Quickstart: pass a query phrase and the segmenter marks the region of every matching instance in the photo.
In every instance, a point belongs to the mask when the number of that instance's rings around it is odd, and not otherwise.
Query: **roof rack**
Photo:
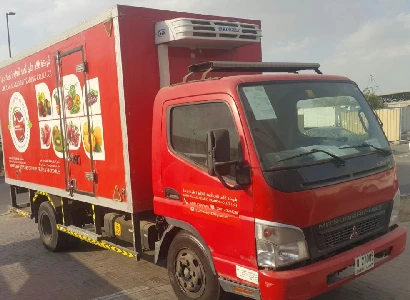
[[[205,80],[208,73],[213,72],[278,72],[297,73],[303,70],[313,70],[319,74],[323,74],[319,69],[321,64],[317,63],[309,63],[287,62],[243,62],[221,61],[209,61],[189,66],[189,72],[184,78],[183,83],[187,82],[188,77],[194,73],[199,73],[203,72],[202,78],[200,79]]]

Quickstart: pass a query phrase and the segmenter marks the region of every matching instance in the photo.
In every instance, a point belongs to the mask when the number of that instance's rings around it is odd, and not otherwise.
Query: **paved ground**
[[[63,253],[49,253],[42,245],[38,238],[37,228],[33,221],[11,215],[1,215],[7,211],[8,199],[8,190],[0,177],[0,300],[11,299],[21,300],[76,299],[101,299],[106,300],[117,299],[126,300],[131,299],[154,300],[176,299],[169,285],[166,271],[163,266],[157,266],[144,261],[136,262],[110,251],[83,243],[74,251]],[[379,300],[391,299],[396,300],[410,300],[410,235],[408,235],[406,252],[402,256],[374,271],[342,287],[312,300],[324,300],[328,299],[337,300],[362,300],[366,299]],[[399,148],[395,153],[399,169],[399,178],[402,191],[410,193],[410,156],[408,150]],[[403,210],[401,216],[401,222],[410,230],[410,198],[403,198],[402,203]],[[235,296],[234,300],[244,299]]]
[[[397,164],[399,183],[400,187],[402,195],[403,194],[410,194],[410,156],[409,145],[407,144],[402,144],[404,145],[392,146]]]
[[[8,209],[8,204],[9,206],[10,202],[8,194],[8,187],[5,183],[4,185],[4,177],[1,177],[0,175],[0,215],[6,213]]]
[[[74,251],[65,253],[49,253],[42,245],[38,238],[36,225],[32,221],[12,215],[2,215],[0,219],[1,236],[0,241],[0,299],[33,300],[64,299],[102,299],[107,300],[114,299],[129,300],[127,299],[156,300],[175,299],[168,282],[165,268],[143,261],[137,262],[107,250],[103,250],[92,245],[82,244]],[[331,299],[336,300],[362,300],[366,299],[379,300],[393,299],[398,300],[410,300],[410,238],[409,236],[406,252],[395,260],[343,287],[314,299],[319,300]],[[410,222],[404,224],[410,231]]]
[[[155,299],[159,300],[173,299],[166,275],[165,269],[146,262],[136,262],[131,259],[123,257],[113,252],[101,249],[84,243],[75,251],[68,253],[49,253],[42,245],[37,236],[36,226],[32,221],[23,218],[3,215],[0,219],[1,236],[0,241],[0,299],[28,299],[32,300],[39,299],[45,300],[50,299],[92,299],[98,297],[105,297],[101,299],[116,299],[115,294],[124,290],[132,292],[133,296],[124,296],[120,299]]]

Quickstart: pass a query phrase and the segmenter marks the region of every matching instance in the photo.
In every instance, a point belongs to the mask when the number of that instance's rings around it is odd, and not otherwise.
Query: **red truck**
[[[0,65],[0,112],[6,182],[10,185],[12,210],[35,220],[42,243],[51,251],[67,249],[80,240],[117,252],[131,258],[158,261],[166,259],[170,282],[178,299],[221,299],[230,292],[254,299],[308,299],[337,287],[395,258],[405,250],[406,229],[397,224],[400,196],[394,159],[380,123],[355,83],[345,77],[324,75],[317,63],[263,63],[261,52],[261,23],[257,21],[121,6],[115,6],[96,17]],[[336,111],[332,127],[320,118],[308,118],[318,108]],[[29,203],[17,203],[17,195],[25,193]]]

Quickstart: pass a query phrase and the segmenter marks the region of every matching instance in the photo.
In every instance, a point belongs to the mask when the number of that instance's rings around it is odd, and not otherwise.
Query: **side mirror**
[[[242,165],[239,161],[231,161],[230,152],[230,140],[229,131],[225,129],[219,129],[215,130],[212,130],[207,133],[206,141],[207,151],[207,160],[208,174],[212,176],[217,176],[218,178],[225,187],[232,190],[237,190],[244,189],[244,186],[249,185],[251,181],[250,167],[246,165]],[[235,169],[237,186],[231,186],[226,183],[223,177],[230,174],[231,168],[233,165]]]
[[[241,186],[245,186],[250,184],[251,182],[251,171],[250,166],[246,165],[242,165],[244,166],[236,166],[236,183]]]
[[[215,130],[212,130],[207,133],[206,143],[207,147],[207,158],[208,174],[215,177],[215,167],[220,176],[224,176],[230,174],[230,164],[222,164],[230,162],[230,142],[229,131],[225,129],[219,129]]]

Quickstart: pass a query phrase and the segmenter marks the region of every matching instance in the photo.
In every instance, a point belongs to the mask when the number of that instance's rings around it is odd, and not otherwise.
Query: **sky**
[[[377,93],[382,94],[404,91],[410,91],[410,0],[257,0],[251,1],[237,0],[124,0],[14,0],[12,1],[0,1],[0,16],[4,15],[4,21],[0,21],[0,62],[9,59],[5,13],[11,11],[17,14],[9,17],[12,51],[12,55],[19,54],[60,33],[82,22],[115,4],[119,4],[224,16],[262,20],[262,44],[264,61],[287,61],[320,62],[323,73],[343,75],[357,82],[361,89],[379,86]],[[370,80],[371,74],[375,81]]]

